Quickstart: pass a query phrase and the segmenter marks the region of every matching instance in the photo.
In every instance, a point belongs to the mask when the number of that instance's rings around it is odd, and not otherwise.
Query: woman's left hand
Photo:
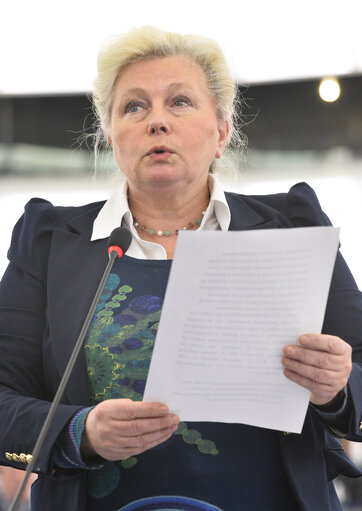
[[[284,348],[284,356],[282,360],[285,376],[291,380],[308,389],[311,393],[310,402],[317,405],[327,404],[346,386],[352,369],[352,349],[350,345],[338,337],[330,335],[320,334],[304,334],[299,339],[300,345],[289,345]]]

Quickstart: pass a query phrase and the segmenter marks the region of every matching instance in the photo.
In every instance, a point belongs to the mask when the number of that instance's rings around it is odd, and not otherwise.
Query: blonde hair
[[[96,152],[100,144],[106,144],[106,137],[110,127],[112,105],[115,86],[120,75],[130,64],[144,60],[176,55],[180,55],[191,58],[203,71],[205,75],[208,89],[214,102],[218,118],[229,122],[230,130],[228,142],[233,141],[235,145],[243,147],[244,138],[235,127],[238,123],[236,116],[236,105],[238,101],[238,90],[231,76],[224,56],[218,44],[212,39],[196,35],[183,35],[176,33],[168,32],[149,26],[144,26],[139,28],[135,28],[127,33],[109,38],[100,51],[98,57],[98,75],[94,81],[93,94],[93,103],[97,119],[96,148]],[[222,162],[222,158],[216,163],[219,167]],[[215,161],[210,170],[215,170]]]

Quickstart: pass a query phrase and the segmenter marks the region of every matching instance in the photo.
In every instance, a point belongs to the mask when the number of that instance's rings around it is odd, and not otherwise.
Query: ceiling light
[[[320,82],[319,89],[319,94],[322,100],[329,102],[334,102],[339,98],[341,90],[340,89],[340,85],[337,79],[332,77],[325,78]]]

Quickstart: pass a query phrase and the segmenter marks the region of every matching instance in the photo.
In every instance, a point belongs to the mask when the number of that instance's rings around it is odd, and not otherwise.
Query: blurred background
[[[323,208],[336,226],[340,226],[342,251],[358,283],[362,287],[362,246],[360,222],[362,217],[362,33],[360,26],[362,7],[360,0],[347,0],[343,2],[318,0],[296,3],[284,0],[244,2],[240,0],[171,2],[160,0],[125,3],[118,0],[49,2],[33,0],[3,4],[1,11],[0,53],[0,276],[7,266],[6,254],[13,226],[22,213],[24,205],[31,197],[43,197],[58,205],[76,205],[107,198],[114,184],[112,156],[100,154],[95,166],[91,139],[81,144],[82,134],[92,132],[93,115],[89,97],[96,72],[96,55],[105,37],[147,24],[173,31],[202,34],[216,39],[223,49],[244,100],[242,111],[243,131],[248,140],[247,147],[233,155],[239,170],[237,175],[224,177],[225,189],[242,193],[272,193],[286,191],[296,182],[307,181],[316,191]],[[345,509],[362,509],[362,483],[360,479],[348,483],[341,479],[336,482]],[[357,463],[362,465],[361,445],[349,443],[344,445]]]

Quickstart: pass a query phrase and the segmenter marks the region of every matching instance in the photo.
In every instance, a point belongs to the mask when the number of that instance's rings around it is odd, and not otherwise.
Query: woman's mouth
[[[164,161],[168,159],[172,153],[169,148],[152,148],[147,154],[146,156],[148,156],[152,159],[159,161]]]
[[[164,151],[157,151],[150,153],[148,156],[152,159],[154,159],[160,161],[167,160],[171,154],[170,152]]]

